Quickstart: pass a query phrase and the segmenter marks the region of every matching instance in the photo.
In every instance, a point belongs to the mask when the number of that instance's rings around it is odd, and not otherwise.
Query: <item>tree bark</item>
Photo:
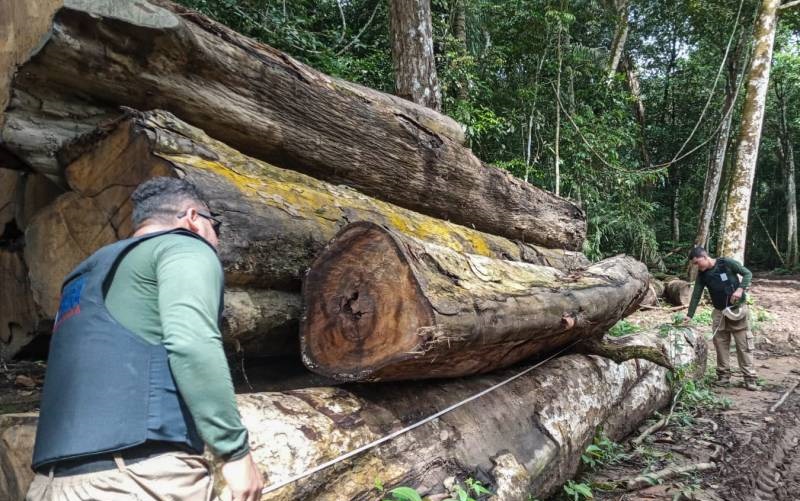
[[[441,94],[436,71],[436,65],[433,47],[431,8],[430,0],[390,0],[389,5],[390,32],[393,64],[394,65],[396,94],[401,97],[417,104],[441,111]]]
[[[640,138],[640,149],[644,166],[650,167],[651,161],[648,149],[646,119],[644,102],[641,96],[641,88],[638,74],[632,57],[627,53],[622,59],[621,64],[621,70],[625,72],[626,76],[626,83],[629,91],[633,99],[634,114],[639,126]]]
[[[41,321],[36,309],[28,276],[28,270],[24,262],[20,251],[4,248],[0,250],[0,285],[2,289],[0,296],[0,362],[6,362],[12,358],[35,337],[48,327],[47,323]]]
[[[400,108],[394,100],[354,90],[355,86],[327,77],[266,46],[257,44],[207,19],[163,0],[143,11],[145,3],[87,3],[71,0],[56,15],[53,32],[44,47],[23,67],[15,82],[15,89],[50,96],[66,104],[69,89],[80,89],[99,109],[94,111],[85,104],[77,108],[85,117],[57,127],[58,132],[73,136],[81,131],[73,130],[116,111],[108,105],[122,104],[141,109],[165,108],[190,123],[203,124],[211,135],[250,155],[339,184],[347,184],[363,192],[420,212],[499,235],[560,248],[579,250],[585,237],[585,216],[579,207],[485,164],[444,132],[450,131],[443,116],[409,103]],[[55,136],[46,146],[31,140],[26,144],[52,163],[41,167],[53,171],[53,150],[62,140]],[[29,123],[42,115],[40,102],[35,100],[26,108],[14,108],[18,121]],[[36,160],[24,149],[25,137],[9,141],[7,136],[13,132],[7,127],[2,131],[5,144],[28,162]],[[61,120],[69,122],[69,113],[60,113]],[[434,114],[436,119],[425,119],[425,113]]]
[[[727,211],[723,233],[723,244],[719,254],[744,262],[744,258],[750,203],[762,130],[777,21],[777,13],[780,0],[762,0],[754,33],[754,47],[747,79],[747,92],[744,105],[736,157],[736,163],[730,190],[728,194]]]
[[[373,223],[359,222],[344,228],[313,263],[302,286],[306,309],[301,329],[301,348],[305,365],[317,373],[340,380],[390,380],[461,376],[495,370],[536,354],[554,351],[580,339],[598,336],[636,308],[647,292],[648,276],[645,266],[629,257],[620,256],[597,263],[583,271],[567,274],[551,268],[470,255],[409,237]]]
[[[691,298],[693,288],[691,284],[683,280],[678,279],[674,279],[664,283],[664,298],[671,304],[675,306],[688,306]]]
[[[733,117],[733,109],[738,91],[735,80],[730,82],[724,105],[722,110],[723,120],[714,145],[709,161],[704,184],[703,197],[698,224],[698,228],[694,243],[707,249],[710,234],[711,224],[714,216],[719,189],[725,162],[727,149],[730,137],[731,126]]]
[[[613,0],[612,4],[617,20],[615,32],[609,51],[608,78],[609,83],[612,81],[620,65],[625,49],[629,29],[628,16],[628,0]]]
[[[598,356],[568,355],[553,360],[477,399],[367,452],[263,496],[264,501],[311,499],[322,501],[371,500],[380,495],[373,488],[376,477],[389,489],[400,484],[415,487],[425,494],[442,493],[442,479],[454,475],[463,479],[478,469],[492,473],[490,489],[519,492],[509,500],[526,501],[529,495],[545,498],[578,471],[581,451],[591,442],[599,426],[614,441],[633,431],[645,418],[671,401],[667,370],[644,361],[630,361],[619,364]],[[483,376],[442,382],[354,385],[343,388],[311,388],[282,392],[259,393],[237,396],[241,416],[250,433],[251,450],[269,484],[275,484],[371,442],[494,385],[520,371],[510,370]],[[674,366],[693,364],[702,371],[705,365],[705,340],[688,329],[675,329],[664,339],[656,330],[634,335],[634,342],[663,351]],[[13,447],[1,441],[0,459],[13,465],[19,492],[24,492],[31,475],[27,468],[33,443],[34,417],[14,416],[16,429],[3,437],[18,437]],[[3,499],[22,499],[11,495]]]
[[[14,220],[17,209],[18,189],[20,172],[4,168],[0,168],[0,235],[4,234],[6,225]]]
[[[779,130],[780,136],[779,141],[780,157],[782,162],[785,182],[786,212],[787,227],[785,260],[787,265],[792,268],[797,266],[799,261],[798,248],[797,194],[795,176],[795,162],[792,131],[787,116],[787,108],[786,89],[776,82],[775,88],[779,111]]]
[[[569,269],[584,267],[589,262],[579,253],[522,244],[425,216],[365,196],[349,188],[333,185],[244,156],[165,112],[132,113],[127,118],[111,123],[62,150],[58,155],[66,165],[66,178],[72,189],[40,212],[26,230],[25,260],[31,264],[30,278],[36,302],[46,319],[57,310],[61,279],[75,266],[101,246],[131,235],[129,194],[140,182],[157,175],[182,176],[198,187],[209,200],[210,207],[224,222],[220,253],[229,287],[263,291],[271,297],[260,296],[252,301],[259,313],[250,312],[229,320],[230,330],[225,341],[243,343],[246,354],[268,356],[284,344],[289,326],[296,336],[300,280],[310,263],[342,226],[353,220],[369,220],[460,251]],[[265,314],[278,294],[281,299],[274,314]],[[282,341],[270,345],[271,331],[280,335]],[[287,297],[274,290],[286,290]]]

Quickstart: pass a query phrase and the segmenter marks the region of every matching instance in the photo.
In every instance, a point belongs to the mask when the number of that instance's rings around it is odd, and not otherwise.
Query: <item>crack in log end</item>
[[[438,155],[438,151],[444,144],[444,140],[435,132],[419,123],[419,122],[408,116],[400,113],[395,113],[399,123],[407,131],[416,139],[426,152],[430,151],[434,152]]]

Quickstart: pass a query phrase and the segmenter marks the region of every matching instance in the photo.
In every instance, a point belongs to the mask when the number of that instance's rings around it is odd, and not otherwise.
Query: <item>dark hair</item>
[[[701,257],[708,256],[707,252],[703,247],[699,246],[694,246],[690,251],[688,256],[688,260],[691,260],[695,258]]]
[[[194,202],[206,207],[207,204],[195,186],[184,180],[170,177],[154,177],[140,184],[131,195],[131,199],[134,205],[132,217],[134,227],[139,227],[145,220],[155,220],[161,222],[167,222],[176,217],[186,202]]]

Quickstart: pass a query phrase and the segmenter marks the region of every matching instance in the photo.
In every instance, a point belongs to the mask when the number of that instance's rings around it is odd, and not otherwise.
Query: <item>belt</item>
[[[119,455],[128,464],[136,463],[164,453],[182,451],[188,451],[185,445],[174,442],[149,441],[120,451],[96,454],[63,460],[41,466],[37,469],[37,473],[49,475],[52,469],[53,477],[62,477],[111,470],[117,468],[114,456]]]

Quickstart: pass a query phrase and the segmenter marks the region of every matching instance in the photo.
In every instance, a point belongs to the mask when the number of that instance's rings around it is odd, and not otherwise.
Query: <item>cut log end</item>
[[[396,362],[396,353],[408,353],[409,359],[425,340],[426,327],[434,324],[431,306],[419,289],[412,271],[396,241],[377,225],[365,223],[352,225],[332,242],[324,262],[317,263],[307,275],[304,294],[308,301],[305,321],[301,333],[305,364],[320,374],[344,380],[365,378],[375,374],[389,362]],[[387,351],[384,346],[394,346],[399,349]],[[381,275],[392,279],[374,280]],[[305,336],[306,332],[318,333],[313,336]]]

